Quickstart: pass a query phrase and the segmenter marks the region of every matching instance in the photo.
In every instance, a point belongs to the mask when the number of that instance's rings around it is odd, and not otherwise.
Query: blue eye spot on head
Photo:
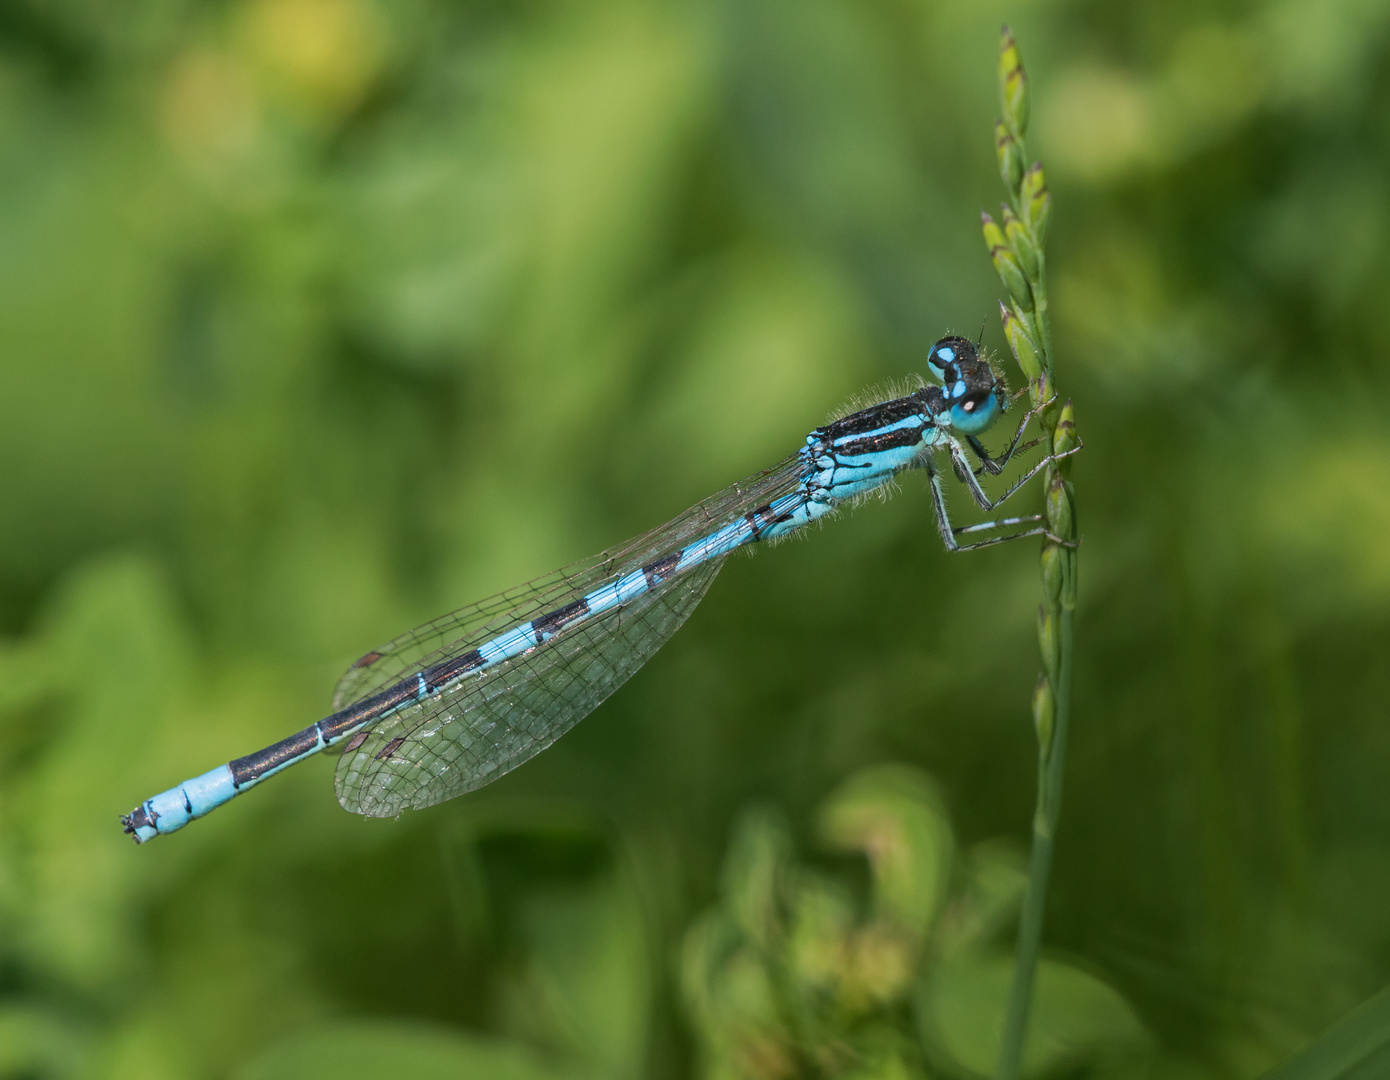
[[[959,380],[951,387],[950,394],[952,398],[962,398],[967,392],[967,383],[963,380]]]
[[[966,339],[956,336],[950,336],[938,340],[932,347],[928,354],[928,364],[933,375],[944,382],[954,382],[960,377],[958,370],[960,365],[970,363],[976,356],[975,346]]]

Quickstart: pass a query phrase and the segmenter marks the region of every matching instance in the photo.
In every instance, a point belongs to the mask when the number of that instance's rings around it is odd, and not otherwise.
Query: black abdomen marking
[[[484,661],[479,650],[475,649],[426,669],[421,673],[425,680],[427,692],[435,690],[466,672],[481,667]]]
[[[316,724],[253,754],[231,761],[229,765],[235,787],[240,787],[249,782],[256,780],[276,768],[302,756],[319,746],[320,726]]]
[[[762,532],[768,528],[790,520],[793,516],[791,512],[773,515],[771,505],[765,505],[745,515],[752,531],[752,540],[760,541]]]
[[[548,636],[552,636],[563,629],[565,625],[588,614],[590,604],[582,598],[561,608],[543,615],[532,621],[532,627],[537,643],[542,643]]]
[[[412,677],[395,684],[380,692],[362,700],[320,721],[316,726],[327,741],[361,725],[417,697],[419,685],[417,676]]]
[[[681,560],[682,552],[676,551],[642,568],[645,577],[649,588],[654,588],[669,577]]]

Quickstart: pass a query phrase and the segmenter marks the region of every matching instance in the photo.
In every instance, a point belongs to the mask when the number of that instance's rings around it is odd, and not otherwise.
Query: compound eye
[[[988,428],[998,416],[1000,411],[998,401],[992,393],[975,391],[963,398],[953,401],[950,412],[954,428],[963,434],[977,434]]]
[[[928,363],[934,375],[944,382],[955,382],[958,377],[956,373],[962,363],[972,361],[976,355],[975,347],[967,339],[951,336],[939,340],[932,348],[929,354]]]

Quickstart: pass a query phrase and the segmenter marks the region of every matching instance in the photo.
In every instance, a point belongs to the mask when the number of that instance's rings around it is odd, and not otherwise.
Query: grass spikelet
[[[1060,812],[1069,719],[1077,575],[1076,520],[1069,458],[1054,459],[1045,473],[1047,537],[1041,554],[1043,603],[1039,609],[1039,638],[1044,665],[1032,703],[1038,744],[1037,789],[1028,881],[1019,927],[1013,982],[1004,1018],[997,1069],[998,1080],[1018,1080],[1039,956],[1053,849]],[[1056,398],[1043,243],[1052,205],[1040,162],[1024,168],[1027,156],[1025,139],[1030,111],[1028,87],[1017,45],[1007,26],[1002,30],[998,71],[1004,116],[995,127],[1000,170],[1010,201],[1002,208],[1003,228],[983,213],[983,236],[997,271],[1016,302],[1012,309],[1001,306],[1006,334],[1016,361],[1029,377],[1028,389],[1034,409]],[[1046,442],[1053,454],[1062,454],[1077,445],[1074,414],[1070,401],[1057,408],[1047,408],[1039,415]]]

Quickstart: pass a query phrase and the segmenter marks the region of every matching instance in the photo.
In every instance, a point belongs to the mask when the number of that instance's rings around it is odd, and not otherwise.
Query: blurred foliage
[[[1264,1076],[1261,1080],[1373,1080],[1390,1072],[1390,988],[1379,992],[1321,1034],[1318,1038]]]
[[[237,0],[109,5],[11,0],[0,6],[0,967],[0,1075],[17,1077],[536,1076],[695,1076],[712,1028],[682,1004],[675,954],[696,913],[717,905],[736,956],[753,917],[732,879],[782,867],[771,917],[791,935],[800,887],[822,940],[861,943],[813,979],[816,1022],[887,1063],[907,1036],[943,1057],[898,1056],[905,1070],[971,1069],[1005,978],[984,951],[965,969],[930,960],[957,903],[980,919],[1007,891],[1007,862],[952,857],[936,879],[796,866],[818,805],[831,848],[863,851],[871,796],[839,785],[875,762],[914,762],[940,784],[910,835],[918,850],[979,852],[982,839],[1026,836],[1033,793],[1034,550],[1021,544],[954,559],[939,550],[921,486],[728,569],[686,629],[630,685],[553,749],[480,794],[392,822],[358,820],[336,808],[326,760],[304,765],[176,837],[133,850],[116,820],[141,798],[311,723],[345,663],[405,627],[636,534],[783,454],[863,385],[921,370],[925,348],[944,331],[976,333],[1001,352],[993,272],[978,248],[979,204],[994,202],[995,38],[1007,18],[1029,58],[1036,153],[1048,163],[1054,339],[1088,443],[1074,470],[1086,492],[1073,739],[1046,940],[1062,967],[1039,990],[1058,1005],[1107,985],[1149,1034],[1149,1077],[1245,1078],[1271,1067],[1390,980],[1389,728],[1390,430],[1386,427],[1390,8],[1379,0],[974,3],[963,0],[529,0]],[[792,833],[733,827],[748,804],[780,806]],[[932,926],[890,923],[902,896],[941,902]]]
[[[997,843],[978,844],[958,870],[954,839],[933,784],[908,769],[891,765],[861,771],[830,797],[818,816],[822,843],[835,852],[864,856],[869,872],[867,903],[858,904],[846,874],[832,876],[794,863],[790,833],[774,814],[753,812],[740,821],[722,876],[722,902],[699,919],[686,936],[682,967],[685,996],[697,1026],[710,1080],[773,1080],[800,1075],[895,1080],[932,1075],[990,1075],[998,1056],[1006,995],[1013,968],[1011,935],[1000,948],[999,932],[1013,923],[1027,880],[1019,857]],[[1025,1060],[1025,1075],[1041,1075],[1088,1062],[1112,1069],[1131,1067],[1147,1048],[1142,1026],[1112,988],[1072,964],[1052,959],[1041,964],[1035,1013]],[[954,869],[959,887],[948,892]]]

